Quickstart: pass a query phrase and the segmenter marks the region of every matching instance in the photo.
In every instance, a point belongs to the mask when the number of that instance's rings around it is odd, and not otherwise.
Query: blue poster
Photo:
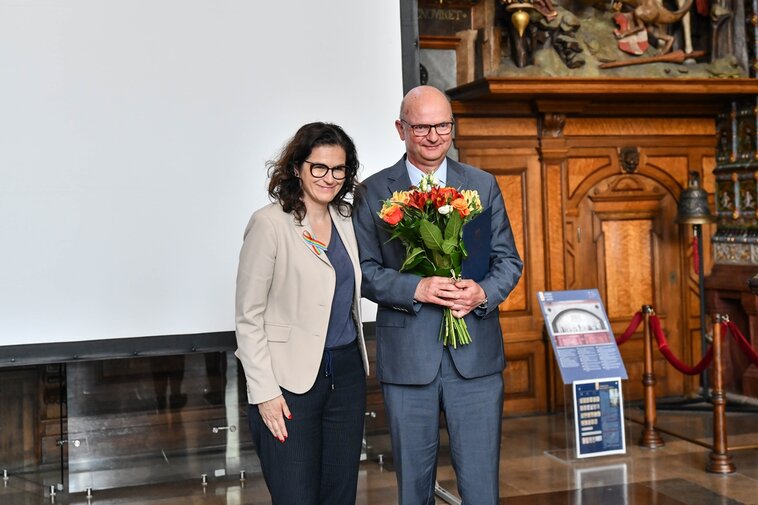
[[[538,299],[564,385],[580,380],[598,379],[615,377],[628,378],[618,347],[599,294],[596,289],[585,290],[538,292]]]
[[[574,382],[574,403],[577,458],[581,458],[613,454],[620,454],[625,453],[625,440],[621,378],[612,379],[580,381]]]

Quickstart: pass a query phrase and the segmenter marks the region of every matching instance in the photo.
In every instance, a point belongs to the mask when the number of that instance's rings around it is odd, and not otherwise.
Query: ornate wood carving
[[[564,114],[552,113],[548,113],[544,115],[542,137],[559,137],[563,135],[563,130],[565,123],[566,117]]]
[[[624,172],[628,173],[632,173],[636,172],[640,161],[640,155],[638,147],[623,147],[618,150],[619,157],[618,162]]]

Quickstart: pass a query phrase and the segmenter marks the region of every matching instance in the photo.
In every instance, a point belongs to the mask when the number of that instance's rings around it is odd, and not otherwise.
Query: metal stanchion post
[[[702,224],[693,224],[693,234],[697,240],[698,262],[698,278],[700,318],[701,356],[705,355],[707,347],[705,319],[705,314],[706,310],[705,306],[704,277],[704,268],[702,234]],[[710,387],[707,367],[701,374],[701,382],[702,394],[705,400],[708,400],[710,396]]]
[[[649,448],[657,448],[666,445],[655,428],[657,420],[655,389],[656,379],[654,369],[652,353],[652,337],[650,329],[650,317],[655,314],[651,305],[643,305],[642,310],[644,317],[644,371],[642,381],[644,393],[644,403],[645,407],[644,416],[644,429],[639,444],[641,446]]]
[[[726,402],[723,386],[722,350],[721,326],[722,317],[716,313],[713,323],[713,391],[711,400],[713,404],[713,448],[706,466],[706,470],[711,473],[727,474],[735,472],[735,467],[728,452],[726,425],[726,414],[725,410]]]

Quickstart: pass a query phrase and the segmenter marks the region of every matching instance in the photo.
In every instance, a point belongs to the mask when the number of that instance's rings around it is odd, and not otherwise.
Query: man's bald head
[[[429,108],[439,108],[447,111],[448,120],[452,120],[452,112],[448,98],[442,91],[432,86],[422,85],[412,89],[406,94],[401,103],[400,112],[400,119],[408,121],[408,116],[418,109]]]
[[[405,142],[407,158],[414,166],[427,173],[434,173],[445,158],[452,144],[452,110],[446,95],[436,88],[429,86],[420,86],[408,91],[401,104],[400,119],[394,123],[401,139]],[[437,127],[438,125],[445,134],[439,134]]]

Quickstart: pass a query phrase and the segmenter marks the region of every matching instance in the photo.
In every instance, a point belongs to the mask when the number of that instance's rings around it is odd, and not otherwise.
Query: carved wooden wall
[[[462,87],[451,91],[456,122],[456,146],[461,160],[494,173],[500,184],[525,268],[521,282],[503,307],[502,322],[509,366],[506,372],[506,414],[546,411],[563,402],[563,387],[556,372],[536,297],[538,291],[596,288],[600,291],[615,335],[621,335],[642,305],[651,303],[659,316],[672,351],[687,364],[699,361],[699,295],[696,273],[692,266],[691,230],[676,224],[677,202],[691,170],[700,171],[704,189],[713,195],[715,156],[715,111],[708,100],[698,109],[669,103],[658,108],[655,103],[623,104],[624,96],[614,103],[592,103],[597,97],[556,93],[547,100],[536,92],[526,97],[522,87],[512,94],[509,81],[492,79],[476,90]],[[642,329],[620,348],[630,379],[626,384],[628,399],[641,399],[643,362]],[[658,397],[679,396],[695,389],[698,380],[675,371],[658,352],[655,357]],[[706,272],[710,265],[710,244],[705,241]],[[706,227],[706,239],[713,233]]]

